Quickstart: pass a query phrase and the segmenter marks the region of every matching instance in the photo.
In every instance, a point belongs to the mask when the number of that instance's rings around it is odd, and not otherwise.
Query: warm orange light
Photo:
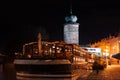
[[[29,58],[31,58],[31,55],[29,54],[26,56]]]

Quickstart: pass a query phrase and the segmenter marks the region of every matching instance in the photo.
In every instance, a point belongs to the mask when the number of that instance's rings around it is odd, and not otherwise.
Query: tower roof
[[[77,16],[73,15],[72,8],[72,4],[70,7],[70,16],[66,16],[65,19],[66,22],[69,22],[76,23],[77,19]]]

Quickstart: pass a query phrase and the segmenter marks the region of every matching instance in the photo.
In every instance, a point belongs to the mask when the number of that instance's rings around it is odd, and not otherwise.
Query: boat
[[[38,37],[38,41],[34,42],[30,42],[23,45],[23,51],[20,53],[15,53],[15,59],[14,61],[16,72],[17,77],[70,77],[75,75],[78,70],[85,70],[86,68],[87,62],[88,64],[88,59],[91,59],[89,54],[88,53],[88,52],[81,48],[80,49],[80,45],[76,44],[68,44],[63,41],[42,41],[41,39],[41,35],[39,32]]]

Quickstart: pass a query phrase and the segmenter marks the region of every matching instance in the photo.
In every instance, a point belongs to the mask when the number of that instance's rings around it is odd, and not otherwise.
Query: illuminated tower
[[[64,27],[64,31],[63,29],[64,33],[64,41],[69,44],[79,44],[79,23],[75,22],[77,21],[77,17],[76,16],[72,14],[72,7],[70,10],[70,16],[65,17],[66,24],[65,22]]]

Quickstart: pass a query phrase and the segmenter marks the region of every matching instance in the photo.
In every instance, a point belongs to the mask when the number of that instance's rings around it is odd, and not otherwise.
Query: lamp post
[[[108,46],[106,46],[105,53],[106,65],[107,68],[108,64],[108,58],[107,58],[109,54],[108,51]]]
[[[120,29],[119,27],[118,39],[118,44],[119,46],[118,45],[119,49],[119,54],[120,52]]]
[[[108,59],[107,56],[108,58],[108,53],[106,51],[106,68],[108,65]]]
[[[108,58],[107,58],[109,54],[106,52],[102,54],[104,55],[102,56],[105,56],[106,68],[108,65]]]

